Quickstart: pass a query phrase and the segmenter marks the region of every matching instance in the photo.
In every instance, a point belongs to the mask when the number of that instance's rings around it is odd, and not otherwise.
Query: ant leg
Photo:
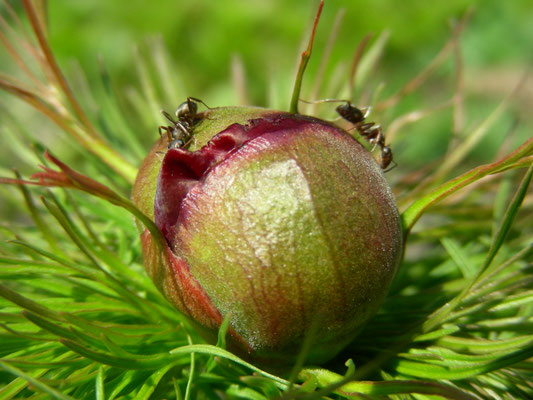
[[[187,100],[187,102],[190,108],[190,104],[192,101],[197,102],[203,104],[206,108],[211,109],[205,102],[200,99],[193,97],[188,97]]]
[[[345,103],[350,107],[354,107],[351,101],[349,100],[337,99],[331,99],[327,98],[327,99],[316,100],[312,101],[308,101],[303,99],[299,99],[299,101],[308,104],[318,104],[330,102],[331,103]],[[372,110],[372,106],[368,106],[364,107],[358,108],[363,114],[363,119],[366,119],[370,114]]]
[[[360,110],[363,114],[363,118],[365,119],[370,115],[372,108],[372,106],[367,106],[365,107],[359,108]]]
[[[171,128],[167,126],[159,126],[158,129],[159,135],[162,137],[165,133],[167,137],[167,139],[169,142],[173,139],[172,138]]]
[[[370,122],[368,123],[360,124],[358,127],[358,129],[361,134],[361,135],[366,136],[373,130],[371,129],[375,124],[374,122]]]
[[[384,147],[385,145],[385,138],[383,134],[382,128],[380,125],[376,125],[375,128],[375,129],[377,132],[377,137],[376,142],[380,147]]]
[[[185,143],[184,143],[182,147],[188,147],[193,140],[194,139],[192,135],[191,135]]]
[[[372,135],[369,135],[370,139],[369,142],[374,145],[373,146],[371,151],[374,151],[377,146],[379,146],[383,151],[384,145],[385,147],[384,141],[384,137],[380,125],[376,125],[369,131]]]
[[[351,105],[351,103],[349,100],[335,99],[323,99],[319,100],[309,101],[303,99],[299,99],[299,101],[308,104],[318,104],[330,102],[330,103],[334,103],[338,102],[347,103]]]

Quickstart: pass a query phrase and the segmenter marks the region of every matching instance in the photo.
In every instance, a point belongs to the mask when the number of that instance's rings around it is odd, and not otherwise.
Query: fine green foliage
[[[222,324],[216,345],[206,344],[191,324],[166,301],[144,272],[139,235],[145,225],[157,236],[157,227],[127,200],[137,168],[156,133],[159,122],[154,111],[167,101],[179,103],[190,94],[182,92],[171,57],[160,42],[153,41],[149,51],[136,59],[137,82],[134,89],[118,90],[104,66],[88,88],[81,73],[72,73],[73,89],[56,62],[46,34],[44,2],[24,0],[24,10],[3,9],[0,37],[16,71],[0,73],[0,87],[33,107],[53,122],[58,141],[47,141],[16,112],[2,112],[2,137],[10,137],[1,153],[14,155],[23,170],[37,172],[37,164],[46,167],[37,177],[49,189],[20,184],[30,180],[4,163],[0,166],[3,221],[0,230],[0,400],[25,399],[300,399],[525,399],[533,398],[533,286],[532,198],[528,190],[533,173],[533,140],[515,145],[505,138],[498,155],[480,165],[464,162],[487,134],[501,130],[499,123],[516,99],[515,89],[471,128],[461,127],[459,115],[465,112],[458,49],[470,12],[454,28],[450,39],[423,71],[413,77],[404,75],[404,86],[392,93],[384,93],[380,80],[373,75],[380,67],[390,35],[385,32],[373,40],[364,37],[351,64],[342,63],[299,81],[304,94],[313,93],[314,98],[338,98],[375,106],[372,119],[388,121],[387,140],[400,147],[395,156],[402,160],[402,127],[436,116],[442,110],[452,110],[457,128],[442,159],[422,169],[400,163],[390,174],[402,213],[406,243],[405,259],[382,308],[347,349],[325,367],[305,364],[305,342],[298,363],[289,371],[266,371],[245,361],[224,348],[229,319]],[[423,86],[452,59],[457,67],[455,87],[439,104],[412,103],[410,96],[424,96]],[[290,101],[292,110],[333,118],[329,104],[297,104],[298,95]],[[52,143],[58,147],[50,149],[60,159],[67,159],[70,168],[43,150]],[[149,141],[137,126],[152,126]],[[33,32],[25,32],[19,18],[28,20]],[[339,70],[347,77],[342,84],[336,81]],[[280,95],[289,100],[290,88]],[[271,105],[284,103],[274,98]]]

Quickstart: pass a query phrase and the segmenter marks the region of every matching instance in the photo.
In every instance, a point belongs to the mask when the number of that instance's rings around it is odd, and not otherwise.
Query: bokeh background
[[[352,55],[365,35],[372,34],[366,55],[382,47],[377,67],[367,70],[352,98],[356,106],[379,105],[427,68],[452,36],[453,27],[466,15],[471,15],[459,40],[460,59],[451,53],[422,84],[391,107],[374,107],[369,119],[382,125],[398,166],[386,174],[402,210],[443,182],[481,164],[492,162],[520,146],[533,132],[533,78],[531,74],[533,39],[533,0],[361,1],[326,0],[301,96],[307,100],[345,96]],[[149,2],[138,0],[31,0],[47,4],[47,34],[56,57],[83,108],[102,137],[132,165],[138,166],[158,136],[157,127],[164,123],[160,109],[171,112],[189,96],[199,97],[212,107],[247,103],[287,110],[301,51],[305,46],[319,1],[257,0],[162,0]],[[533,195],[527,196],[492,267],[502,268],[510,257],[521,257],[485,280],[480,290],[475,286],[454,316],[445,320],[438,348],[420,341],[404,347],[405,336],[390,332],[410,332],[441,304],[449,304],[461,289],[471,284],[477,267],[485,264],[507,215],[505,209],[524,172],[520,170],[488,177],[431,207],[410,235],[403,262],[383,308],[348,349],[330,367],[344,374],[346,358],[353,358],[358,368],[376,356],[402,351],[384,369],[383,377],[430,377],[436,381],[453,380],[459,386],[505,398],[531,392],[527,372],[532,368],[529,360],[512,368],[505,363],[531,355],[531,342],[519,338],[531,332],[531,272],[526,259],[531,240]],[[31,189],[35,206],[28,211],[20,187],[0,185],[0,254],[3,265],[0,276],[15,292],[51,309],[76,313],[80,329],[91,326],[108,330],[108,322],[123,325],[129,339],[118,344],[134,354],[168,354],[169,350],[187,343],[183,330],[175,331],[174,315],[166,322],[149,312],[137,315],[138,304],[119,291],[109,296],[117,282],[148,299],[147,304],[166,312],[166,305],[150,295],[151,285],[145,286],[139,238],[130,213],[75,190]],[[71,167],[128,196],[132,185],[89,151],[62,130],[22,101],[0,91],[0,177],[13,176],[14,166],[26,177],[34,173],[46,147]],[[0,350],[7,354],[14,342],[20,367],[34,374],[44,344],[46,357],[61,357],[61,366],[40,377],[42,381],[69,391],[71,383],[80,395],[91,397],[98,364],[78,369],[90,361],[63,364],[65,348],[57,340],[57,333],[32,339],[37,325],[25,314],[27,322],[9,302],[2,314],[7,325],[25,334],[0,336]],[[20,0],[0,1],[0,15],[33,39]],[[0,73],[21,79],[20,87],[30,83],[0,43]],[[423,363],[413,376],[398,369],[404,359],[442,363],[442,373],[427,375]],[[345,10],[319,89],[321,60],[341,10]],[[217,378],[225,388],[244,381],[232,365]],[[476,352],[476,342],[457,352],[452,338],[478,338],[486,353]],[[431,112],[423,118],[395,130],[399,118],[414,111]],[[457,108],[441,106],[461,93],[463,97],[463,120],[457,129]],[[335,104],[323,103],[314,109],[322,118],[335,119]],[[87,266],[101,266],[114,273],[97,283]],[[106,378],[106,395],[124,376],[115,369]],[[189,357],[175,369],[185,392]],[[0,31],[21,50],[20,42],[0,18]],[[456,366],[474,375],[493,367],[497,370],[465,379],[461,372],[449,378]],[[90,330],[88,345],[100,341],[99,330]],[[59,97],[42,90],[49,102],[60,105]],[[19,25],[5,4],[10,4],[22,19]],[[41,255],[38,249],[49,249],[53,263]],[[139,385],[153,372],[140,370]],[[506,354],[497,339],[510,339]],[[80,274],[64,269],[70,265],[83,267]],[[26,56],[30,69],[37,70],[35,61]],[[151,393],[139,386],[138,397]],[[2,374],[0,381],[9,382],[11,374]],[[66,328],[74,325],[66,318],[61,324]],[[458,92],[458,70],[463,88]],[[20,390],[31,391],[19,382]],[[485,339],[495,340],[490,348]],[[38,199],[44,192],[45,204]],[[506,97],[505,108],[498,107]]]

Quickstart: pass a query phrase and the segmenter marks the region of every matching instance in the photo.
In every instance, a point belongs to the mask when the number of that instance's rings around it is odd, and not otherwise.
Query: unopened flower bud
[[[320,363],[332,358],[351,340],[362,325],[375,313],[385,297],[402,255],[402,236],[399,216],[394,198],[381,170],[371,155],[348,133],[332,124],[315,118],[256,108],[230,107],[207,110],[195,124],[189,149],[168,147],[168,140],[164,136],[150,152],[139,172],[133,194],[135,204],[153,218],[166,239],[168,247],[162,252],[155,246],[148,231],[143,234],[143,253],[147,272],[167,298],[205,333],[214,337],[223,319],[229,315],[230,325],[228,338],[231,348],[253,360],[276,365],[289,364],[295,359],[307,334],[313,332],[307,362]]]

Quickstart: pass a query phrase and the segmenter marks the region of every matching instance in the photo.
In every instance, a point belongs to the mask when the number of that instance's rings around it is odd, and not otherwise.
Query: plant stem
[[[306,68],[311,55],[316,30],[320,17],[324,3],[325,1],[321,0],[315,18],[310,38],[306,49],[301,55],[301,59],[298,70],[293,90],[292,95],[289,111],[290,113],[297,114],[298,112],[298,105],[303,77]]]

